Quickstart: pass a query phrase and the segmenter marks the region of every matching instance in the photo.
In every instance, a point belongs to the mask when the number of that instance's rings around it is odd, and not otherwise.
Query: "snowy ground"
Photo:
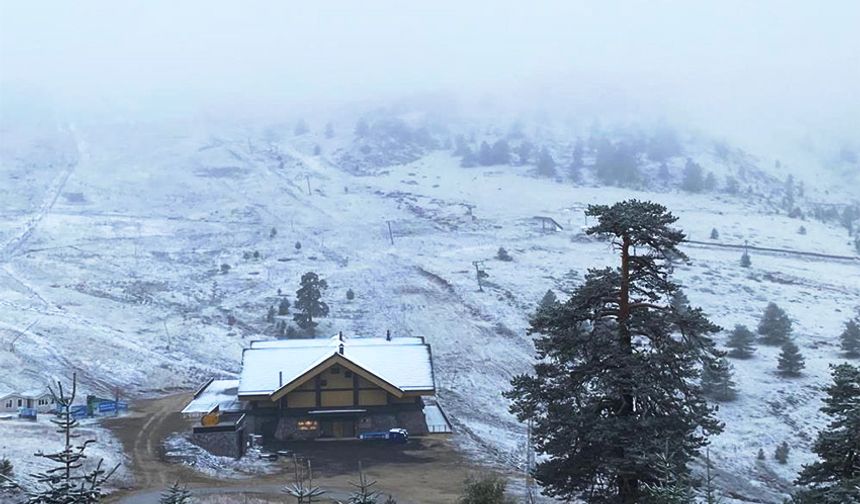
[[[9,198],[0,207],[0,362],[0,388],[34,388],[52,377],[66,378],[76,369],[85,388],[105,393],[119,384],[129,396],[202,383],[211,376],[236,377],[242,348],[271,329],[265,320],[267,308],[277,302],[277,288],[292,297],[301,274],[312,270],[328,281],[331,316],[317,330],[322,337],[339,331],[356,336],[423,335],[432,346],[439,395],[465,451],[500,464],[522,466],[525,429],[510,416],[501,394],[514,374],[528,371],[534,348],[525,333],[528,315],[548,287],[559,292],[581,277],[585,269],[617,262],[605,243],[581,239],[585,205],[636,197],[666,204],[692,239],[706,241],[713,227],[720,231],[721,241],[849,255],[853,253],[844,229],[808,221],[806,237],[796,233],[801,222],[772,212],[771,206],[726,196],[639,192],[615,188],[580,187],[532,177],[524,167],[463,168],[447,153],[434,153],[409,164],[361,174],[345,172],[327,161],[342,140],[267,134],[265,142],[257,132],[239,127],[212,132],[178,126],[176,132],[141,126],[60,128],[40,152],[39,169],[27,178],[20,162],[36,148],[16,148],[14,157],[4,152],[1,174]],[[741,392],[740,400],[720,407],[727,431],[713,440],[712,457],[720,468],[725,488],[751,500],[780,503],[785,485],[811,457],[808,450],[816,430],[825,423],[818,411],[828,363],[841,360],[836,339],[843,323],[860,304],[860,262],[819,260],[774,254],[752,254],[753,268],[740,268],[738,251],[689,245],[690,264],[677,270],[690,298],[727,329],[740,322],[752,326],[768,301],[776,301],[794,318],[796,339],[808,361],[804,377],[790,381],[775,376],[776,349],[760,348],[753,360],[733,362]],[[754,461],[760,446],[770,455],[782,439],[793,445],[788,465]],[[532,216],[551,215],[566,229],[544,234]],[[473,261],[482,261],[489,275],[483,292],[477,291]],[[493,259],[500,245],[514,257],[512,263]],[[0,437],[9,438],[11,424],[0,423]],[[323,156],[311,156],[316,141],[323,145]],[[346,289],[355,290],[356,300],[346,301]]]
[[[13,479],[24,485],[32,485],[34,480],[31,475],[56,467],[54,463],[44,458],[33,456],[38,452],[50,453],[61,451],[64,446],[64,439],[47,415],[40,415],[38,420],[34,422],[16,419],[0,421],[0,458],[4,457],[13,461],[14,467]],[[122,486],[131,482],[131,476],[125,465],[127,461],[122,454],[122,447],[118,440],[111,436],[110,432],[91,419],[82,420],[75,432],[80,442],[92,439],[96,441],[86,449],[87,459],[84,463],[83,470],[93,470],[101,459],[102,467],[109,470],[118,465],[117,472],[110,478],[108,487]]]

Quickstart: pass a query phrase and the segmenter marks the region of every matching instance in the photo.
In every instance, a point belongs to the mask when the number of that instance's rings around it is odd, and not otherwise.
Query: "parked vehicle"
[[[369,432],[360,434],[359,439],[363,441],[386,441],[393,444],[404,444],[408,442],[408,430],[401,428],[393,428],[388,431]]]

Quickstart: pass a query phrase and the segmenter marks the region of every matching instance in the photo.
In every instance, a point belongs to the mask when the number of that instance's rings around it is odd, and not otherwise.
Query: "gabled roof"
[[[243,366],[239,382],[238,393],[240,397],[268,395],[279,397],[336,362],[341,364],[396,395],[412,392],[434,393],[434,385],[430,347],[420,338],[344,338],[336,337],[325,339],[260,341],[251,342],[251,347],[243,352]],[[339,350],[342,343],[343,355]]]

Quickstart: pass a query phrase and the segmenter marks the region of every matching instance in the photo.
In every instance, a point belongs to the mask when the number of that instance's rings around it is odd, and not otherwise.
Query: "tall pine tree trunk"
[[[632,340],[629,328],[630,306],[630,249],[631,245],[629,236],[625,235],[622,237],[621,256],[621,276],[618,315],[618,323],[619,345],[622,356],[626,361],[632,354]],[[618,476],[618,491],[621,502],[625,504],[635,504],[638,496],[638,481],[634,475],[622,472]],[[623,417],[632,416],[634,412],[634,398],[630,389],[632,377],[625,371],[623,375],[623,385],[620,391],[621,399],[621,405],[619,415]],[[619,453],[622,459],[627,458],[622,447]]]

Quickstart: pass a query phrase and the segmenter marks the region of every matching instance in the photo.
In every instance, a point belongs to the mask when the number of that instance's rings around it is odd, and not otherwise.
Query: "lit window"
[[[310,431],[318,429],[318,422],[315,420],[299,420],[297,423],[298,430],[303,431]]]

